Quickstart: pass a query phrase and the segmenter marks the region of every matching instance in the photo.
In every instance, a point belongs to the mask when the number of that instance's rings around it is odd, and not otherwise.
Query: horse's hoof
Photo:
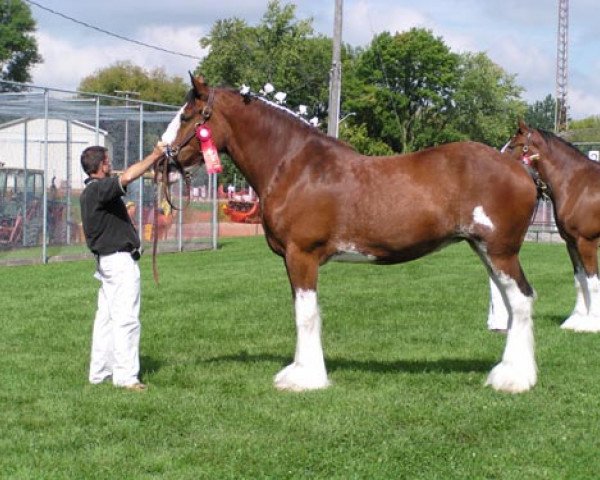
[[[329,387],[330,383],[327,377],[327,374],[324,368],[312,369],[292,363],[279,372],[274,379],[275,386],[278,390],[299,392],[309,390],[323,389]]]
[[[561,325],[561,329],[570,330],[577,332],[597,333],[600,332],[600,318],[596,316],[585,316],[577,314],[573,314]]]
[[[493,333],[506,334],[508,333],[508,329],[506,328],[488,328],[489,331]]]
[[[508,319],[504,318],[498,319],[500,318],[495,318],[489,317],[487,323],[487,327],[489,331],[506,333],[508,329]]]
[[[512,364],[501,362],[492,369],[487,379],[486,384],[491,386],[495,390],[510,393],[520,393],[528,391],[536,384],[537,376],[535,369],[535,365],[531,368],[517,368]]]

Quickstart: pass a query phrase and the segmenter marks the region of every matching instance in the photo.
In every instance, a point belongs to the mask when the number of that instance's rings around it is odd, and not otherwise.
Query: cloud
[[[39,49],[45,61],[31,70],[34,84],[71,90],[75,90],[83,78],[118,61],[129,61],[148,70],[161,67],[170,75],[185,77],[188,70],[195,70],[198,60],[173,55],[134,44],[109,39],[93,45],[79,46],[44,32],[38,32],[37,37]],[[168,43],[159,45],[167,49],[200,57],[207,53],[200,48],[198,41],[204,34],[198,27],[146,26],[140,32],[136,40],[155,45],[157,39],[168,39]]]
[[[415,28],[431,28],[433,21],[428,17],[417,10],[396,6],[388,6],[384,8],[374,7],[373,2],[361,0],[350,4],[350,8],[344,11],[343,27],[344,35],[343,41],[354,46],[369,44],[374,36],[382,32],[387,31],[393,34]]]
[[[442,36],[446,44],[455,52],[484,52],[509,74],[517,74],[517,82],[527,89],[523,97],[528,101],[541,99],[555,90],[557,3],[546,0],[447,0],[422,0],[418,2],[398,2],[394,0],[345,0],[343,12],[343,41],[355,47],[368,45],[376,34],[387,31],[393,34],[415,27],[429,29],[437,36]],[[242,19],[249,25],[257,25],[267,10],[267,0],[221,0],[217,2],[199,2],[195,0],[174,0],[164,3],[141,0],[123,0],[114,5],[101,2],[75,2],[71,0],[54,0],[51,7],[104,29],[151,44],[201,57],[206,53],[200,50],[198,40],[207,34],[217,20],[235,17]],[[46,62],[32,70],[35,83],[46,86],[70,89],[76,88],[82,78],[116,62],[128,60],[147,69],[163,67],[169,75],[186,76],[187,72],[196,68],[198,60],[174,56],[124,42],[76,24],[37,8],[31,7],[39,27],[38,46]],[[572,117],[599,113],[600,79],[594,78],[600,69],[596,53],[600,47],[597,34],[598,0],[579,0],[570,4],[569,99]],[[331,37],[333,33],[334,2],[308,0],[297,3],[296,19],[312,18],[315,31]]]

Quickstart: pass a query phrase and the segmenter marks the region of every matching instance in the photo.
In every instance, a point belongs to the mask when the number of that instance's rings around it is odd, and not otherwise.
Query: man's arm
[[[128,168],[125,171],[120,177],[120,182],[123,188],[124,188],[130,183],[134,181],[150,168],[154,165],[154,163],[164,154],[164,145],[160,141],[151,153],[139,162],[132,165]]]

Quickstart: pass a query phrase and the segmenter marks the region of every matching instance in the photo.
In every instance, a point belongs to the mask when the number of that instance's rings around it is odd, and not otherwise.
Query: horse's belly
[[[330,258],[334,261],[352,263],[362,263],[391,264],[408,262],[420,258],[444,247],[449,244],[461,240],[458,238],[450,237],[442,239],[431,239],[419,242],[400,243],[396,243],[359,246],[352,243],[345,243],[337,246],[337,252]]]
[[[371,254],[363,252],[355,245],[351,243],[337,245],[338,250],[331,259],[334,261],[348,263],[374,263],[378,261],[377,257]]]

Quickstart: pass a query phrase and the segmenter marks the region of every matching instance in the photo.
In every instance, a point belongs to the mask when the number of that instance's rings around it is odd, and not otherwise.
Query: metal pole
[[[99,128],[100,114],[100,97],[96,96],[96,103],[95,124],[95,144],[99,146],[99,132],[100,126]]]
[[[72,186],[72,150],[71,146],[72,140],[72,125],[71,120],[66,120],[66,133],[67,137],[66,142],[67,153],[66,151],[67,171],[66,196],[66,244],[70,246],[71,242],[72,206],[71,202]]]
[[[26,214],[28,206],[27,186],[28,176],[28,125],[29,119],[26,119],[24,123],[24,149],[23,164],[24,170],[25,184],[23,206],[23,220],[26,218]],[[23,221],[22,237],[23,246],[26,246],[28,244],[26,223],[27,222]]]
[[[557,46],[556,88],[555,132],[558,133],[567,130],[568,96],[568,37],[569,15],[569,0],[559,0],[558,5],[558,23]]]
[[[337,138],[339,130],[339,118],[341,91],[341,50],[342,28],[342,20],[343,0],[336,0],[335,7],[334,29],[332,59],[332,65],[330,73],[330,89],[328,113],[328,135]]]
[[[48,223],[47,213],[48,203],[47,193],[48,183],[48,159],[49,147],[48,149],[49,134],[48,129],[49,125],[49,121],[48,117],[49,113],[49,90],[45,88],[44,93],[44,171],[43,194],[43,224],[42,262],[45,264],[48,263],[47,249],[48,237],[48,233],[47,229]],[[25,211],[23,215],[27,215]]]
[[[178,180],[179,196],[178,208],[177,217],[177,229],[178,249],[179,253],[183,251],[183,207],[184,209],[183,200],[183,192],[184,186],[183,177],[184,176],[180,175]],[[171,216],[173,213],[171,211]]]
[[[144,174],[138,180],[139,189],[138,194],[137,223],[138,221],[138,234],[142,245],[144,240],[143,235],[143,206]],[[138,154],[140,159],[144,158],[143,132],[144,112],[143,103],[140,102],[139,121],[139,143]]]
[[[218,205],[217,182],[217,178],[218,174],[209,174],[209,180],[212,185],[212,197],[213,201],[212,218],[212,230],[211,234],[212,238],[212,248],[216,251],[218,244]]]
[[[128,146],[129,140],[129,124],[128,119],[129,103],[130,95],[140,96],[140,92],[129,91],[115,90],[114,93],[118,95],[123,94],[125,97],[125,119],[124,142],[124,163],[123,170],[127,169],[129,165],[129,150]],[[144,157],[141,155],[140,159]]]

